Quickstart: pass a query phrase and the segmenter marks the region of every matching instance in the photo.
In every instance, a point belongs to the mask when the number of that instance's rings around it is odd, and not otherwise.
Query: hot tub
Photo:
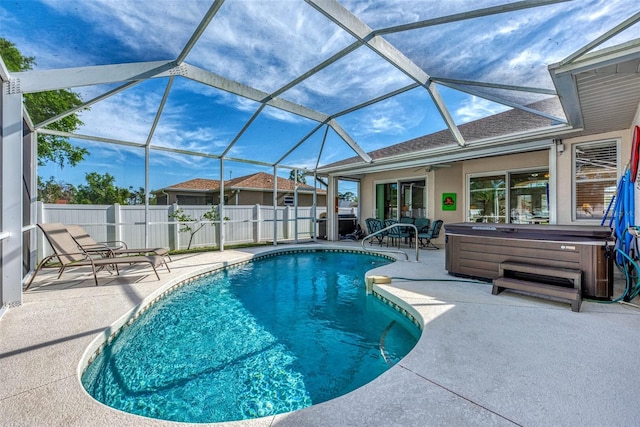
[[[468,223],[445,224],[446,252],[446,269],[452,275],[491,280],[499,277],[499,264],[506,261],[528,263],[543,266],[576,269],[582,270],[582,296],[597,299],[610,299],[613,295],[613,240],[610,228],[603,226],[562,225]]]

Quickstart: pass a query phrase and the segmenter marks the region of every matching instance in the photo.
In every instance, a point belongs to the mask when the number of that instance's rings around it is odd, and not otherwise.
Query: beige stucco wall
[[[429,183],[427,196],[433,208],[432,220],[442,219],[445,224],[463,221],[464,215],[464,195],[463,162],[455,162],[448,168],[438,168],[431,172],[432,178]],[[456,193],[456,210],[442,211],[442,193]],[[444,242],[444,233],[442,233],[440,238],[435,243]]]
[[[450,167],[438,168],[431,172],[427,172],[426,168],[412,168],[368,174],[362,179],[360,200],[361,220],[375,215],[375,184],[400,180],[425,178],[427,185],[427,216],[432,219],[441,219],[448,223],[465,221],[468,207],[466,184],[468,175],[498,172],[523,170],[549,167],[553,178],[551,155],[555,156],[556,164],[556,201],[551,204],[556,206],[556,221],[559,225],[572,223],[573,163],[572,155],[573,145],[578,143],[614,140],[619,141],[619,175],[622,175],[629,161],[633,128],[626,130],[599,134],[562,140],[564,152],[557,152],[554,148],[525,153],[468,160],[461,162],[451,163]],[[453,211],[443,211],[441,207],[442,193],[457,193],[457,209]],[[640,125],[640,106],[633,123]],[[579,221],[583,224],[598,223],[597,221]]]
[[[361,223],[367,218],[374,216],[375,208],[375,184],[400,180],[426,179],[427,191],[427,217],[433,220],[442,219],[445,224],[464,221],[466,217],[467,204],[465,187],[467,174],[476,174],[490,172],[499,172],[507,170],[529,169],[540,167],[547,167],[549,162],[549,150],[543,150],[534,152],[456,162],[452,163],[447,167],[435,168],[432,172],[427,172],[427,167],[422,168],[411,168],[367,174],[361,181],[360,207],[361,211]],[[456,211],[442,211],[442,193],[457,193]],[[444,232],[435,244],[444,245]]]

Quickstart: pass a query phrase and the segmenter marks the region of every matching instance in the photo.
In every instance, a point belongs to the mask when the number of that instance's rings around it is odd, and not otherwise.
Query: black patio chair
[[[371,235],[384,228],[383,223],[381,220],[374,218],[367,218],[365,221],[366,226],[368,231],[368,235]],[[372,245],[375,239],[379,245],[383,245],[382,244],[387,233],[381,233],[376,235],[370,239],[370,244]]]
[[[410,227],[402,227],[398,226],[392,228],[387,231],[387,248],[389,245],[389,239],[394,246],[397,240],[397,246],[399,249],[400,244],[403,239],[411,240],[411,233],[408,231]],[[388,219],[384,221],[384,226],[385,228],[395,224],[400,224],[400,222],[394,219]]]
[[[430,249],[428,248],[435,249],[440,249],[432,243],[432,240],[438,238],[441,229],[443,224],[443,220],[435,220],[432,224],[430,229],[426,232],[418,233],[417,237],[421,248]]]

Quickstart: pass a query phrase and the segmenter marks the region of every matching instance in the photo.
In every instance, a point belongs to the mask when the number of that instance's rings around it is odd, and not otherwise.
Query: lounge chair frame
[[[170,270],[163,256],[157,255],[143,256],[143,255],[123,257],[94,258],[79,245],[62,223],[50,223],[46,224],[38,224],[55,254],[46,257],[40,262],[25,288],[25,290],[29,289],[39,271],[43,268],[59,268],[58,280],[69,266],[70,267],[91,266],[95,284],[98,287],[97,272],[106,268],[113,268],[119,276],[118,264],[148,264],[153,270],[158,280],[160,280],[156,267],[162,265],[164,265],[170,273]]]
[[[164,248],[128,248],[126,242],[120,240],[97,242],[81,225],[65,225],[65,227],[84,251],[90,254],[96,253],[106,257],[113,257],[125,255],[156,255],[164,257],[171,261],[168,249]]]

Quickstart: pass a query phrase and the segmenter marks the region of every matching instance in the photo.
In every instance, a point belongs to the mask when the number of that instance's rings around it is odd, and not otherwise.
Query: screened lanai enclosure
[[[20,304],[23,284],[37,262],[37,176],[80,185],[88,172],[110,173],[120,186],[144,189],[144,209],[129,225],[142,232],[147,246],[154,227],[167,219],[154,217],[149,195],[175,184],[198,178],[219,181],[218,218],[226,218],[225,183],[233,178],[263,171],[274,176],[305,175],[309,185],[326,193],[327,235],[337,236],[337,183],[342,177],[357,183],[357,173],[346,177],[330,171],[341,162],[376,165],[375,151],[443,130],[450,136],[420,150],[435,154],[463,152],[473,146],[486,146],[504,137],[497,128],[490,139],[459,131],[461,124],[514,109],[552,122],[546,132],[582,127],[582,120],[570,82],[550,72],[549,66],[567,67],[579,58],[614,46],[638,44],[640,11],[635,0],[606,1],[588,0],[369,1],[331,0],[282,1],[198,0],[54,2],[44,1],[0,3],[1,34],[26,56],[36,58],[31,69],[11,70],[5,57],[0,68],[2,83],[2,307]],[[24,105],[23,95],[70,88],[83,100],[79,107],[35,121]],[[38,163],[37,136],[60,136],[88,153],[77,166]],[[249,219],[272,231],[274,244],[287,221],[276,213]],[[75,113],[83,123],[72,132],[61,130],[54,124]],[[299,213],[296,199],[292,200],[294,220],[303,217],[317,221],[316,197],[310,210]],[[273,179],[273,211],[277,210],[278,180]],[[217,244],[224,250],[226,227],[220,228]],[[421,193],[408,193],[417,205]],[[318,237],[315,226],[310,237]]]

